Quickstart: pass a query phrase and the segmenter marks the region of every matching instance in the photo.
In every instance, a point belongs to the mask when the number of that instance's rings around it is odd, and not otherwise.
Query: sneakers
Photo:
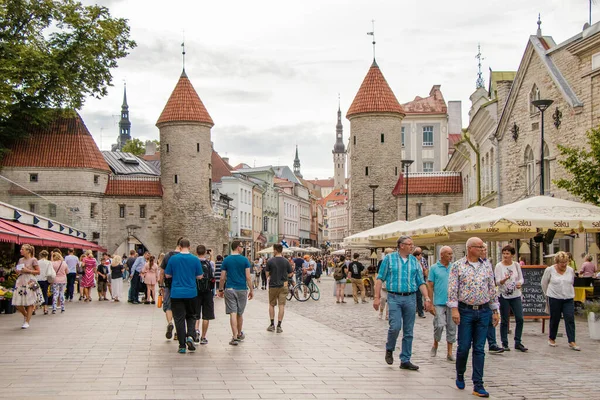
[[[21,328],[21,329],[25,329],[29,328],[29,324],[26,322],[24,322]]]
[[[201,339],[200,337],[200,343],[201,345],[205,345],[208,344],[208,340],[206,338],[202,337]]]
[[[504,352],[509,351],[510,351],[510,346],[509,348],[508,344],[502,346]],[[516,349],[516,346],[515,347]]]
[[[245,335],[243,331],[241,332],[237,335],[237,340],[239,341],[243,341],[245,339]]]
[[[274,325],[270,325],[267,329],[267,331],[272,332],[276,331],[275,330],[275,326]]]
[[[393,363],[393,351],[386,350],[385,359],[385,360],[388,365],[392,365]]]
[[[193,338],[194,343],[199,343],[200,341],[200,331],[196,330],[194,335]]]
[[[504,352],[504,349],[496,345],[494,345],[489,347],[489,353],[494,354],[500,354]]]
[[[167,339],[171,339],[173,335],[174,324],[168,324],[167,326],[166,337]]]
[[[437,353],[437,347],[432,347],[430,351],[430,356],[432,357],[436,357]]]
[[[278,333],[282,333],[283,331],[283,330],[281,326],[277,326],[276,331]]]
[[[519,343],[515,345],[515,349],[520,351],[523,352],[527,352],[528,350],[523,344]],[[506,349],[505,350],[506,352]]]
[[[187,349],[192,352],[196,350],[196,347],[195,347],[193,338],[190,336],[186,338],[186,341]]]
[[[238,346],[239,343],[237,339],[232,337],[232,338],[229,343],[229,345],[236,346]]]
[[[185,348],[180,348],[178,349],[178,353],[183,354],[187,353],[186,352],[186,348],[184,347]]]
[[[480,388],[474,388],[472,393],[474,396],[486,398],[489,397],[489,393],[482,387],[478,387]]]
[[[465,385],[464,376],[459,376],[461,375],[457,376],[456,381],[455,380],[456,385],[459,390],[463,390],[465,389]]]

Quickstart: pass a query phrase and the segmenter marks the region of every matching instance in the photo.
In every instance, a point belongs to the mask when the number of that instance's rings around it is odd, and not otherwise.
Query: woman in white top
[[[36,280],[37,280],[43,295],[44,300],[43,307],[43,311],[44,315],[48,315],[48,307],[51,303],[51,298],[49,301],[48,295],[48,291],[50,284],[47,277],[49,268],[52,268],[52,263],[48,259],[48,251],[42,250],[39,254],[38,264],[40,269],[40,273],[36,276]]]
[[[577,351],[581,350],[575,341],[574,300],[574,289],[573,285],[575,276],[573,268],[568,266],[570,259],[567,253],[560,251],[555,256],[555,265],[548,267],[544,272],[541,283],[542,289],[548,300],[550,313],[549,336],[548,344],[553,347],[557,347],[555,341],[562,313],[565,322],[565,326],[570,348]]]
[[[502,261],[497,264],[495,268],[495,278],[498,285],[501,321],[500,333],[504,351],[511,351],[508,342],[508,328],[511,308],[515,317],[516,326],[514,339],[515,345],[515,349],[524,352],[528,350],[521,342],[524,321],[523,317],[522,298],[521,288],[524,282],[523,276],[520,263],[514,261],[515,249],[512,245],[505,245],[502,250]]]

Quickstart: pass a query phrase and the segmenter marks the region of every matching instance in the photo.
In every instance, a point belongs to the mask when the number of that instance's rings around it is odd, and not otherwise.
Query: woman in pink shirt
[[[585,262],[583,263],[579,272],[579,276],[582,277],[594,277],[597,270],[597,269],[596,265],[592,262],[593,260],[593,256],[591,255],[587,255],[585,259]]]
[[[67,280],[68,267],[64,260],[60,252],[52,252],[52,265],[56,273],[56,276],[52,285],[53,300],[52,303],[52,314],[56,314],[57,300],[60,300],[61,309],[61,313],[65,313],[65,293]]]

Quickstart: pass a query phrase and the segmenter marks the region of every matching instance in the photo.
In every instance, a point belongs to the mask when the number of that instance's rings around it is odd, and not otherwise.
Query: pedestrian
[[[43,314],[46,315],[48,314],[48,305],[52,305],[48,295],[50,284],[48,280],[49,270],[52,266],[52,262],[48,260],[48,251],[42,250],[38,255],[38,260],[37,260],[40,272],[35,278],[40,288],[44,301],[42,305],[43,309]],[[35,309],[34,312],[35,315]]]
[[[106,297],[109,271],[108,267],[106,266],[107,260],[110,264],[110,260],[108,254],[104,253],[103,256],[102,262],[98,265],[96,273],[97,277],[97,288],[99,299],[99,301],[108,301]]]
[[[504,348],[497,344],[496,335],[496,327],[494,324],[492,318],[490,321],[486,337],[488,345],[488,350],[490,354],[494,354],[496,355],[504,353]],[[494,268],[490,262],[487,257],[487,246],[484,242],[483,247],[481,259],[483,263],[491,269],[494,280],[495,285],[497,286],[496,278],[495,277]]]
[[[568,255],[569,259],[568,266],[573,269],[574,272],[578,272],[578,270],[577,265],[571,252],[567,252],[566,254]]]
[[[429,297],[433,299],[433,307],[431,312],[434,317],[433,323],[434,331],[434,342],[430,353],[431,357],[436,357],[439,343],[441,339],[444,327],[446,331],[447,353],[446,357],[448,361],[456,361],[453,352],[453,345],[456,341],[456,324],[452,321],[451,309],[447,306],[448,296],[448,287],[449,267],[453,257],[453,251],[451,247],[447,246],[443,246],[440,250],[440,260],[429,269],[428,278],[428,289]]]
[[[273,244],[274,256],[267,261],[265,269],[266,276],[269,280],[269,310],[270,324],[266,331],[281,333],[284,332],[281,325],[284,315],[284,310],[286,302],[286,298],[288,291],[288,281],[293,275],[293,269],[291,264],[282,256],[283,248],[281,244]],[[276,329],[274,323],[275,317],[275,306],[278,306],[277,326]]]
[[[502,261],[497,264],[495,268],[495,278],[498,285],[501,322],[500,331],[502,344],[504,351],[510,351],[508,344],[508,328],[511,309],[515,318],[516,326],[514,339],[515,349],[525,353],[528,349],[521,343],[524,321],[523,316],[522,299],[521,301],[522,294],[521,290],[524,280],[520,264],[512,259],[516,252],[514,246],[507,245],[502,248]]]
[[[387,291],[385,282],[383,281],[381,291],[381,303],[379,309],[379,319],[383,319],[383,315],[385,312],[385,320],[389,320],[389,309],[387,299]],[[378,275],[380,268],[381,264],[386,255],[394,252],[394,248],[385,248],[382,258],[378,263],[376,267],[376,272]]]
[[[87,250],[85,253],[85,256],[83,260],[84,268],[84,273],[81,280],[81,284],[83,287],[83,295],[84,301],[90,302],[92,301],[91,294],[91,290],[95,285],[94,278],[98,264],[91,250]]]
[[[215,279],[215,288],[218,288],[220,283],[221,272],[221,268],[223,261],[223,257],[222,255],[218,255],[216,256],[215,269],[214,275]],[[213,295],[217,295],[214,289],[213,291]]]
[[[112,258],[111,265],[111,273],[112,288],[113,292],[112,294],[114,302],[120,302],[120,299],[123,287],[123,271],[124,269],[122,259],[118,254],[114,254]]]
[[[360,254],[355,252],[353,255],[353,260],[350,264],[348,268],[348,277],[351,281],[354,303],[359,305],[358,295],[358,291],[360,291],[361,299],[363,304],[367,303],[365,296],[365,289],[364,284],[362,278],[362,273],[365,268],[364,268],[363,264],[358,261]]]
[[[131,282],[132,277],[133,273],[133,265],[137,259],[137,254],[135,250],[130,250],[129,257],[128,256],[125,262],[125,270],[127,273],[127,277],[129,282]]]
[[[195,330],[194,341],[203,345],[208,344],[207,333],[209,326],[209,321],[215,319],[213,290],[214,288],[214,274],[210,261],[207,257],[207,248],[203,245],[197,245],[196,252],[202,266],[203,276],[202,280],[197,280],[197,319],[195,325]],[[200,332],[200,320],[202,320],[202,326]]]
[[[82,301],[84,300],[83,295],[83,289],[82,280],[85,274],[85,253],[83,253],[79,258],[79,263],[77,269],[77,275],[76,279],[79,296],[79,297],[78,301]]]
[[[107,275],[106,285],[110,296],[112,301],[113,299],[112,288],[112,282],[111,269],[112,261],[109,254],[104,252],[103,257],[102,264],[106,267]],[[104,301],[109,301],[106,297],[106,292],[104,296]]]
[[[52,291],[53,295],[52,306],[52,314],[56,314],[57,302],[60,301],[61,309],[61,313],[65,313],[65,294],[67,283],[67,279],[68,267],[62,257],[61,253],[57,252],[52,252],[52,266],[54,270],[56,275],[52,284]]]
[[[554,258],[555,264],[545,269],[541,282],[542,289],[547,298],[550,317],[549,336],[548,344],[552,347],[557,347],[556,338],[559,324],[562,315],[565,325],[569,346],[573,350],[580,351],[580,347],[576,344],[575,337],[574,302],[574,289],[573,285],[575,276],[575,272],[572,268],[568,266],[570,259],[567,252],[559,251]]]
[[[180,242],[184,238],[180,237],[177,241],[175,250],[167,252],[159,266],[161,272],[159,275],[159,284],[163,298],[162,308],[167,320],[166,338],[170,340],[173,336],[173,328],[174,330],[172,307],[170,295],[171,291],[172,279],[165,276],[165,271],[169,260],[172,256],[181,252]],[[177,334],[176,332],[174,340],[178,340]]]
[[[146,299],[145,304],[155,304],[156,300],[156,296],[155,291],[157,280],[157,267],[155,261],[155,256],[150,255],[147,262],[144,267],[142,271],[142,275],[146,286]],[[149,299],[152,298],[152,301]]]
[[[480,397],[489,397],[489,393],[485,390],[483,378],[485,355],[485,342],[490,320],[497,326],[499,319],[496,289],[492,269],[483,260],[485,247],[481,238],[473,237],[466,241],[467,255],[454,263],[450,270],[448,289],[448,305],[452,310],[452,319],[458,327],[458,343],[456,361],[456,387],[462,391],[465,387],[464,375],[470,349],[473,345],[472,366],[473,395]]]
[[[597,269],[596,265],[593,262],[593,257],[592,255],[588,255],[585,257],[585,261],[582,265],[579,274],[580,277],[594,277],[596,273]]]
[[[123,273],[123,280],[124,282],[128,281],[129,277],[129,269],[127,264],[128,258],[126,254],[124,253],[122,257]]]
[[[321,257],[318,257],[316,261],[316,270],[315,277],[318,283],[321,283],[320,278],[323,272],[323,262]]]
[[[265,267],[266,267],[266,261],[261,257],[258,259],[260,260],[261,272],[261,290],[266,290],[267,288],[267,279]]]
[[[132,274],[128,303],[136,304],[140,304],[139,299],[140,283],[140,279],[142,271],[146,263],[150,257],[150,253],[147,251],[142,255],[136,257],[132,264],[131,269],[131,274]],[[133,257],[136,253],[132,249]]]
[[[412,351],[413,333],[416,311],[416,292],[420,290],[425,299],[425,308],[430,312],[431,302],[428,296],[426,284],[423,275],[423,270],[418,260],[412,255],[413,241],[409,236],[400,236],[397,242],[398,251],[385,256],[377,276],[373,306],[375,310],[379,310],[381,299],[381,289],[384,281],[387,288],[389,311],[389,326],[386,347],[385,360],[389,365],[393,364],[393,356],[399,332],[403,330],[402,347],[400,358],[400,368],[415,371],[420,368],[411,362]]]
[[[244,250],[240,241],[233,241],[231,245],[232,253],[224,259],[221,269],[221,277],[219,289],[219,297],[225,297],[226,314],[230,315],[230,324],[232,332],[232,338],[228,344],[235,346],[245,339],[245,335],[243,331],[243,315],[247,300],[253,299],[253,291],[250,273],[250,263],[247,258],[240,254]]]
[[[165,271],[165,278],[171,278],[171,291],[170,295],[174,321],[179,343],[178,353],[186,354],[186,345],[188,351],[196,351],[193,340],[197,310],[196,308],[197,300],[197,280],[202,278],[202,267],[199,259],[190,253],[190,243],[188,239],[183,238],[178,241],[181,252],[173,255],[169,258]]]
[[[74,254],[74,249],[69,247],[68,251],[68,255],[64,259],[64,260],[68,267],[67,282],[67,286],[66,299],[68,302],[72,302],[74,294],[74,286],[77,275],[77,268],[79,260]]]
[[[333,277],[336,282],[336,303],[346,303],[344,299],[345,295],[345,289],[347,278],[348,272],[348,268],[345,263],[345,256],[341,255],[339,260],[334,269],[333,273]]]
[[[21,257],[18,261],[16,267],[16,271],[19,276],[16,281],[11,304],[16,307],[18,311],[22,314],[24,318],[21,329],[28,329],[30,321],[36,306],[42,303],[44,299],[39,286],[35,277],[40,274],[40,270],[37,259],[34,257],[35,251],[34,247],[29,244],[22,244],[20,251]]]
[[[302,274],[304,262],[303,258],[299,256],[293,259],[293,260],[295,267],[295,271],[296,285],[302,282]]]
[[[422,267],[424,278],[427,282],[428,272],[429,270],[427,261],[423,254],[421,247],[416,247],[413,252],[413,254],[417,259]],[[426,318],[423,308],[423,298],[419,290],[416,294],[417,306],[417,313],[420,318]]]
[[[252,285],[254,289],[258,289],[259,282],[261,273],[261,268],[258,257],[254,260],[253,267],[253,278]]]

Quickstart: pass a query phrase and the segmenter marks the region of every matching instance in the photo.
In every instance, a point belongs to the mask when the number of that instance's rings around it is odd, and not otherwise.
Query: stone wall
[[[409,195],[409,222],[432,214],[445,215],[445,205],[447,202],[449,206],[448,214],[454,213],[463,209],[463,197],[462,193],[454,193],[450,194],[431,194]],[[397,203],[397,220],[405,220],[405,205],[406,203],[404,194],[396,197]],[[421,204],[421,214],[419,217],[417,204]]]

